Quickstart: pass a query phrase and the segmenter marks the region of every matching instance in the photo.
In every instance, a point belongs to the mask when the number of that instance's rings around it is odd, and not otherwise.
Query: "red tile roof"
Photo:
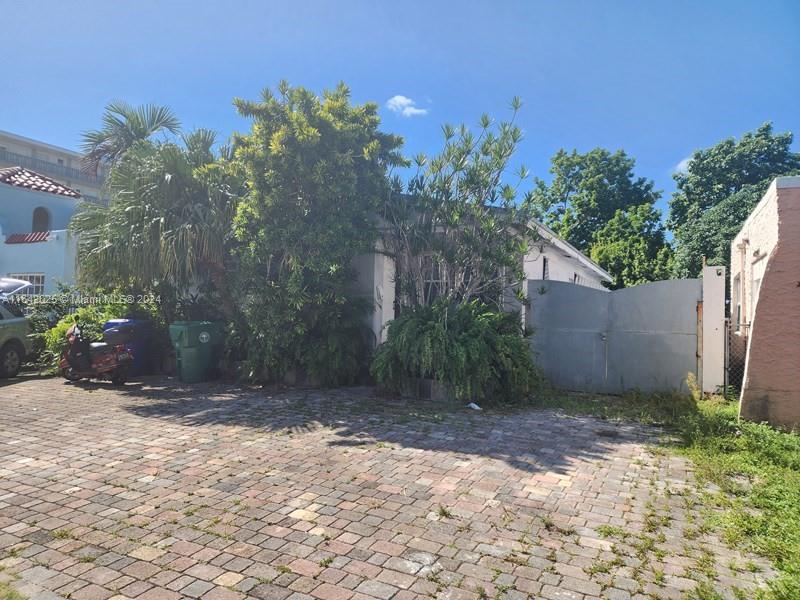
[[[13,244],[34,243],[47,241],[50,235],[49,230],[44,232],[18,233],[10,234],[6,236],[5,243],[8,244]]]
[[[80,198],[80,193],[58,182],[33,171],[17,166],[0,169],[0,183],[5,183],[13,186],[75,198]]]

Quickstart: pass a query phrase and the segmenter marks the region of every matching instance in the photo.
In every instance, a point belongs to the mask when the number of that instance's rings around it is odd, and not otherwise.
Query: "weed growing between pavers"
[[[718,398],[697,402],[689,397],[672,394],[631,394],[615,397],[584,394],[569,394],[561,396],[552,395],[536,400],[539,407],[559,409],[570,414],[589,414],[612,420],[630,420],[663,426],[679,439],[668,441],[669,448],[692,459],[696,469],[697,493],[685,498],[688,524],[681,534],[693,546],[713,529],[719,532],[728,546],[753,552],[770,560],[780,573],[769,585],[769,590],[758,594],[785,600],[800,598],[800,434],[777,431],[765,424],[737,422],[738,406]],[[701,548],[696,559],[699,572],[710,579],[716,575],[713,554]],[[711,583],[700,583],[693,593],[696,598],[717,598],[718,594]],[[658,521],[668,517],[649,512],[645,528],[655,531],[668,523]],[[698,505],[704,517],[698,524],[692,512]]]

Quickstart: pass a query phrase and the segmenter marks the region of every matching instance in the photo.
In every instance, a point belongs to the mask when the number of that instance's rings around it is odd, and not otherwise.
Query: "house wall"
[[[8,235],[14,233],[28,233],[32,231],[33,212],[38,207],[44,207],[49,211],[51,219],[50,230],[62,230],[67,228],[69,222],[76,210],[79,200],[74,198],[22,188],[6,184],[0,183],[0,229],[3,235]]]
[[[352,261],[356,277],[353,287],[355,294],[367,299],[372,305],[372,310],[364,317],[373,334],[375,346],[386,340],[386,326],[394,317],[395,284],[394,277],[394,261],[390,258],[381,253],[380,242],[376,252],[358,256]]]
[[[741,417],[757,421],[768,421],[775,425],[789,427],[800,426],[800,272],[800,177],[783,177],[775,180],[763,198],[745,222],[731,246],[732,318],[736,317],[737,301],[742,314],[737,333],[746,340],[745,372],[741,392]]]
[[[603,290],[607,289],[602,285],[602,278],[595,272],[582,265],[577,259],[570,255],[566,255],[563,251],[546,241],[542,241],[533,245],[524,259],[525,280],[543,280],[543,267],[545,257],[547,261],[548,280],[572,283],[576,273],[578,277],[577,283],[587,287]]]
[[[51,232],[50,240],[44,242],[17,244],[4,244],[4,238],[0,235],[0,276],[7,276],[12,273],[44,273],[44,294],[50,294],[56,292],[58,282],[69,284],[75,284],[76,241],[74,237],[64,230]]]

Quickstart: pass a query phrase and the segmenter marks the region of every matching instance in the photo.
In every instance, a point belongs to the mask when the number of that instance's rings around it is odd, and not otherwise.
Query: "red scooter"
[[[76,323],[67,330],[66,336],[68,343],[67,349],[63,352],[59,365],[63,377],[70,381],[76,381],[82,379],[102,379],[109,380],[115,385],[122,385],[127,381],[128,369],[133,361],[133,356],[126,344],[132,337],[132,330],[128,327],[123,326],[111,328],[103,332],[104,342],[90,342],[84,339],[80,326]]]

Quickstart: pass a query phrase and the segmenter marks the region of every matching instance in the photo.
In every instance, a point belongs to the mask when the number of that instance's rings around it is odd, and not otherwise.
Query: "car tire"
[[[24,356],[24,351],[22,345],[18,342],[12,340],[4,345],[0,351],[0,378],[8,378],[15,377],[19,372],[21,368]]]

